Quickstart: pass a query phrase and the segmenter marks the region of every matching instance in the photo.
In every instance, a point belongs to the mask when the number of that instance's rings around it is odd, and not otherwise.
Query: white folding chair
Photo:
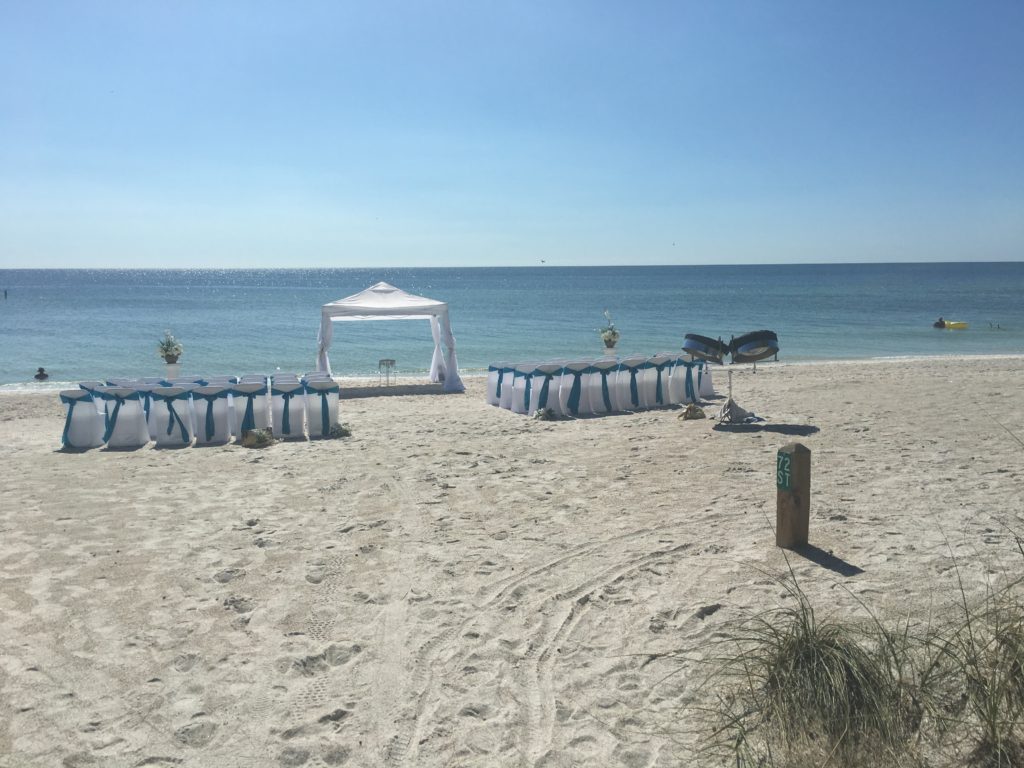
[[[191,445],[194,433],[193,422],[189,408],[191,398],[190,391],[181,387],[155,387],[150,394],[151,400],[149,415],[150,430],[155,434],[156,445],[162,447],[176,447]]]
[[[588,393],[584,387],[583,382],[591,367],[592,360],[578,360],[564,362],[559,384],[559,394],[560,412],[565,415],[576,416],[593,414]]]
[[[557,415],[562,415],[561,404],[559,398],[559,390],[564,361],[556,361],[537,365],[532,372],[532,382],[528,413],[532,414],[541,409],[550,409]]]
[[[673,402],[680,404],[699,402],[701,397],[700,388],[702,375],[701,371],[705,364],[703,360],[695,359],[687,359],[680,357],[676,362],[670,382],[671,398]]]
[[[106,387],[107,385],[99,381],[82,381],[77,384],[81,389],[90,393],[93,397],[93,401],[98,414],[103,417],[105,413],[105,409],[104,400],[98,396],[98,390]]]
[[[306,405],[308,416],[308,428],[310,437],[330,437],[331,429],[339,423],[340,389],[339,385],[332,380],[311,380],[306,383]]]
[[[60,400],[66,407],[66,417],[61,440],[63,447],[80,450],[97,447],[103,445],[104,424],[103,419],[96,408],[92,394],[85,390],[64,390],[59,393]]]
[[[515,364],[510,363],[503,370],[503,374],[500,385],[498,394],[498,406],[503,409],[511,410],[513,399],[515,392],[516,368]]]
[[[231,436],[231,424],[229,403],[230,389],[220,385],[209,385],[192,390],[192,398],[196,416],[196,428],[195,435],[197,444],[217,444],[230,442]]]
[[[713,386],[711,366],[706,361],[700,371],[698,378],[698,392],[702,398],[709,397],[714,397],[716,393]]]
[[[241,437],[250,430],[264,430],[270,427],[269,404],[269,392],[265,380],[261,383],[240,383],[230,388],[233,414],[232,425],[232,434],[237,437]]]
[[[598,414],[612,412],[616,410],[613,397],[615,378],[619,365],[618,359],[614,357],[607,357],[594,360],[589,367],[583,378],[583,388],[586,394],[589,413]]]
[[[515,368],[510,409],[513,413],[526,414],[529,408],[532,388],[533,373],[537,363],[523,363],[514,365]]]
[[[137,448],[145,445],[150,441],[146,421],[146,415],[143,408],[141,395],[138,391],[128,388],[115,388],[98,388],[97,393],[104,405],[104,429],[103,440],[109,448]]]
[[[664,406],[669,403],[669,382],[672,362],[675,356],[668,353],[660,353],[648,358],[646,367],[640,372],[640,390],[641,408],[655,408]]]
[[[275,383],[271,390],[271,426],[274,437],[283,438],[305,438],[305,391],[303,385],[297,382],[293,384]]]
[[[510,369],[510,364],[506,362],[500,362],[489,365],[488,370],[488,374],[486,396],[486,402],[491,405],[498,406],[500,402],[501,389],[504,382],[506,369]]]
[[[621,360],[616,376],[614,400],[617,411],[630,411],[642,409],[643,405],[640,396],[640,375],[648,366],[648,358],[644,356],[629,356]]]

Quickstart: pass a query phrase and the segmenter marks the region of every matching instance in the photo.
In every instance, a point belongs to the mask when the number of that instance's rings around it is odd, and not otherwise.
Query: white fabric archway
[[[430,376],[431,382],[443,382],[445,392],[462,392],[465,388],[459,375],[455,349],[455,340],[451,330],[447,303],[407,293],[385,282],[380,282],[356,294],[324,305],[318,337],[317,370],[331,372],[328,350],[333,336],[333,323],[340,321],[416,319],[426,319],[430,321],[434,345]],[[441,348],[442,340],[445,348],[444,355]]]

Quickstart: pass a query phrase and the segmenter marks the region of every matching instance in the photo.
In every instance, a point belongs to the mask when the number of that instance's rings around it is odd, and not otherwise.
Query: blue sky
[[[1024,4],[1018,0],[964,1],[571,2],[189,2],[9,2],[0,4],[0,267],[491,266],[502,265],[683,264],[1024,259]]]

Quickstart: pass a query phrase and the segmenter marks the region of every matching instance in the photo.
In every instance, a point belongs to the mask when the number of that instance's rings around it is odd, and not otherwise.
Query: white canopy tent
[[[331,372],[328,350],[333,336],[333,323],[339,321],[425,319],[430,321],[434,345],[430,376],[431,382],[443,382],[445,392],[462,392],[465,388],[459,375],[455,349],[455,340],[451,330],[447,303],[410,294],[384,282],[380,282],[356,294],[324,305],[318,337],[318,370]],[[443,355],[441,346],[442,340],[446,349]]]

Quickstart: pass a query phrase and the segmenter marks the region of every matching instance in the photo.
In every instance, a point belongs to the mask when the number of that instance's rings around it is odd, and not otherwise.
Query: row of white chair
[[[540,363],[495,363],[488,367],[487,403],[523,414],[532,414],[541,409],[550,409],[558,416],[575,416],[639,410],[698,401],[714,395],[710,370],[705,362],[674,354],[665,353],[652,356],[606,357],[597,359]]]
[[[60,398],[67,410],[62,442],[65,447],[80,449],[99,447],[133,448],[142,447],[152,439],[160,446],[187,446],[194,441],[198,444],[223,444],[254,429],[271,429],[276,438],[301,438],[310,437],[327,437],[339,422],[340,387],[329,378],[303,381],[277,380],[269,387],[265,378],[247,383],[202,386],[193,382],[170,387],[140,383],[130,386],[107,386],[83,381],[81,389],[60,391]]]

